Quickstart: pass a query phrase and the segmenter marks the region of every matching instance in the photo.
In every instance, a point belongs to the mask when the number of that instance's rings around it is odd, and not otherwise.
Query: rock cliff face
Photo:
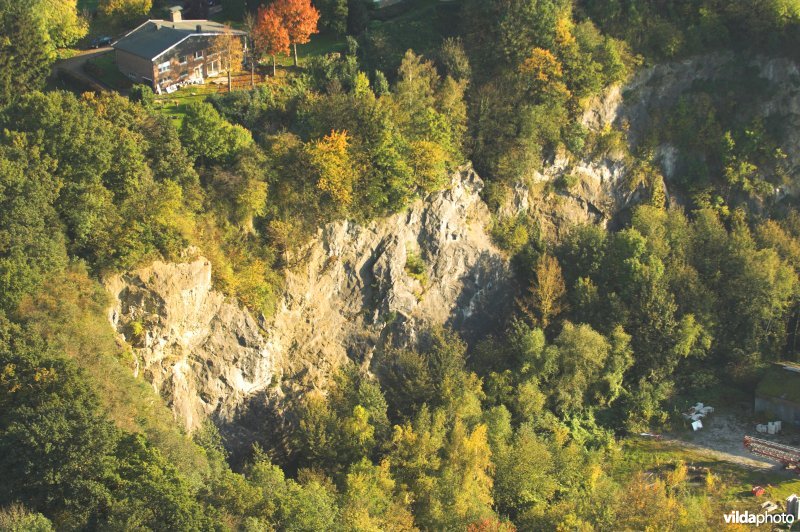
[[[670,109],[675,106],[682,95],[689,93],[696,87],[712,82],[722,87],[748,86],[753,95],[749,104],[735,110],[743,121],[759,117],[770,123],[780,124],[783,136],[781,149],[786,156],[789,173],[795,173],[800,166],[800,69],[796,63],[788,59],[757,56],[747,58],[729,53],[719,53],[696,57],[690,60],[660,65],[641,71],[625,89],[624,104],[617,108],[615,121],[628,124],[630,142],[635,145],[652,125],[652,117],[656,111]],[[672,179],[676,149],[668,144],[660,147],[658,155],[666,180]],[[781,193],[795,195],[799,192],[794,185],[788,184]]]
[[[209,415],[222,424],[231,424],[253,403],[279,404],[282,398],[316,387],[324,387],[332,372],[348,360],[368,367],[374,350],[381,342],[412,343],[421,328],[431,324],[449,324],[469,336],[498,323],[513,300],[513,283],[506,260],[492,245],[486,232],[492,217],[479,195],[483,182],[468,168],[454,175],[451,188],[410,205],[405,211],[365,225],[342,221],[327,225],[290,261],[296,265],[286,273],[285,292],[275,315],[268,320],[257,319],[237,303],[213,289],[211,265],[203,258],[180,264],[159,263],[107,281],[115,303],[109,314],[113,325],[135,349],[139,370],[191,430]],[[513,187],[508,202],[500,207],[500,216],[510,217],[526,211],[538,219],[546,234],[557,238],[566,227],[576,223],[608,224],[616,214],[637,202],[639,192],[628,188],[625,154],[608,153],[600,160],[577,160],[558,155],[525,183]],[[632,145],[647,129],[651,112],[672,106],[698,80],[724,77],[733,58],[728,56],[708,56],[685,62],[659,66],[639,73],[625,89],[613,88],[590,104],[582,120],[585,127],[598,132],[627,123]],[[772,97],[759,103],[759,114],[784,116],[790,125],[800,125],[800,75],[796,64],[784,60],[754,61],[754,75],[775,86]],[[670,179],[678,155],[673,147],[663,146],[656,152],[666,180]],[[800,128],[790,128],[785,150],[796,169],[800,164]]]
[[[752,106],[740,110],[751,119],[757,116],[768,122],[779,123],[784,133],[781,149],[787,156],[788,175],[796,174],[800,166],[800,69],[797,63],[784,58],[767,58],[759,56],[747,58],[728,53],[705,55],[682,61],[655,66],[638,72],[625,87],[612,87],[589,103],[581,121],[584,127],[595,132],[613,129],[625,131],[629,147],[634,150],[653,125],[653,115],[670,113],[683,95],[712,81],[722,87],[741,85],[744,78],[758,92]],[[590,160],[558,155],[538,172],[533,172],[527,183],[514,186],[509,199],[500,211],[501,216],[513,216],[523,211],[535,217],[548,237],[557,239],[571,224],[594,223],[605,226],[620,212],[637,203],[642,191],[628,187],[629,168],[622,153],[610,153],[598,159]],[[654,162],[659,166],[664,179],[665,190],[670,199],[669,181],[676,177],[680,154],[674,146],[663,144],[655,150]],[[776,189],[776,196],[800,194],[796,179]],[[543,190],[535,184],[555,184],[560,180],[574,183],[569,189]]]
[[[445,323],[463,331],[468,336],[493,325],[505,313],[512,284],[507,262],[493,246],[485,230],[491,215],[479,195],[483,183],[472,170],[466,169],[454,175],[451,188],[410,205],[404,212],[364,225],[343,221],[329,224],[293,258],[298,265],[287,272],[285,292],[274,318],[257,321],[247,310],[213,289],[211,266],[203,257],[181,265],[160,263],[108,280],[107,286],[115,301],[109,319],[135,350],[141,372],[191,430],[210,415],[222,424],[233,422],[251,399],[279,401],[282,396],[325,385],[331,373],[348,359],[367,366],[377,344],[388,339],[401,344],[411,343],[422,326]]]
[[[212,288],[212,266],[204,257],[191,262],[176,264],[157,262],[148,267],[108,280],[106,285],[115,302],[108,315],[112,324],[131,345],[136,356],[136,369],[167,402],[189,430],[196,429],[210,414],[225,419],[233,417],[237,407],[252,393],[268,386],[275,370],[274,357],[264,333],[250,313]]]

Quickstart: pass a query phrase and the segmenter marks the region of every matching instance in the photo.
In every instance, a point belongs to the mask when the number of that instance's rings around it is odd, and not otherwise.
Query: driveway
[[[113,51],[112,47],[104,47],[102,48],[81,51],[73,57],[57,61],[54,65],[54,72],[63,71],[68,73],[76,79],[97,91],[113,91],[115,90],[101,81],[91,76],[85,72],[84,66],[89,60]]]

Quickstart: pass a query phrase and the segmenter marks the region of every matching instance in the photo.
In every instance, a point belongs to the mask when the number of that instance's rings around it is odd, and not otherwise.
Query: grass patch
[[[109,52],[87,61],[84,67],[85,72],[113,89],[120,91],[128,90],[132,85],[130,79],[120,72],[115,61],[115,56],[113,52]]]
[[[309,43],[298,45],[298,61],[301,66],[305,64],[310,58],[336,52],[344,52],[346,49],[346,42],[344,37],[338,36],[331,34],[318,34],[312,36]],[[288,56],[282,55],[276,56],[276,63],[281,66],[294,66],[293,53]],[[271,59],[265,62],[271,65]]]
[[[219,93],[221,89],[215,84],[206,84],[204,85],[196,85],[184,87],[171,94],[167,94],[157,95],[154,103],[155,109],[172,120],[176,128],[180,129],[184,120],[187,106],[196,102],[205,101],[209,95]]]
[[[800,373],[789,371],[776,366],[772,366],[767,371],[764,377],[760,382],[757,388],[757,393],[761,395],[778,398],[793,402],[800,402]]]
[[[364,46],[371,68],[379,69],[388,74],[395,72],[406,50],[413,49],[416,53],[430,57],[438,48],[443,37],[454,29],[452,21],[438,0],[418,0],[409,2],[412,6],[397,16],[387,20],[371,20],[364,38]]]
[[[622,441],[622,458],[616,462],[612,475],[619,480],[627,480],[639,471],[659,471],[681,461],[691,465],[709,468],[714,475],[721,480],[725,488],[722,494],[723,498],[722,502],[731,508],[746,509],[768,500],[782,502],[793,493],[800,493],[800,477],[791,473],[778,470],[757,470],[739,466],[729,462],[721,461],[697,451],[683,448],[673,442],[669,442],[631,438]],[[768,489],[765,497],[755,498],[750,491],[756,484]]]

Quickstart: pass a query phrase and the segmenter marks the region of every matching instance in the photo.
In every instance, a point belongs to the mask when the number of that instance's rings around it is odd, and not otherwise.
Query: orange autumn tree
[[[290,49],[289,33],[283,24],[283,20],[273,3],[269,7],[261,6],[259,8],[255,25],[253,29],[253,39],[256,50],[259,55],[272,55],[273,76],[276,76],[276,55],[280,53],[285,53],[288,57]]]
[[[301,44],[308,43],[311,35],[319,32],[318,27],[318,23],[320,16],[319,11],[312,5],[310,0],[276,0],[270,7],[274,6],[276,13],[280,15],[283,27],[288,31],[289,40],[293,48],[294,56],[294,65],[298,66],[297,44]]]

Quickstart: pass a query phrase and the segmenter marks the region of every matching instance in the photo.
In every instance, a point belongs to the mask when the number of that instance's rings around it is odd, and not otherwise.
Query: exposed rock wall
[[[252,393],[268,386],[275,371],[274,356],[264,333],[250,313],[213,288],[211,263],[202,257],[191,262],[177,264],[157,262],[148,267],[109,279],[106,285],[115,302],[108,315],[112,324],[132,346],[137,360],[137,370],[167,402],[189,430],[196,429],[210,414],[231,419],[237,407]]]
[[[115,301],[109,319],[132,346],[141,364],[140,371],[192,431],[207,415],[224,424],[233,421],[252,398],[270,401],[314,387],[324,387],[332,372],[348,359],[367,366],[377,343],[389,338],[398,343],[410,343],[423,326],[445,323],[461,330],[468,336],[496,324],[506,310],[512,283],[507,261],[493,246],[486,232],[491,216],[479,195],[483,182],[470,168],[454,174],[451,188],[414,203],[403,212],[365,225],[344,221],[329,224],[293,258],[298,265],[286,273],[285,293],[275,315],[268,321],[256,320],[247,310],[212,288],[211,264],[202,258],[183,264],[160,263],[108,280],[107,286]]]
[[[582,125],[591,131],[598,132],[612,128],[624,132],[630,148],[634,150],[654,125],[653,116],[669,114],[683,95],[712,81],[721,86],[741,84],[744,76],[749,84],[760,89],[752,105],[740,110],[751,118],[759,116],[769,122],[780,123],[784,132],[781,149],[786,156],[787,175],[796,175],[800,169],[800,66],[789,59],[755,56],[748,58],[730,53],[718,53],[700,56],[678,62],[663,64],[641,70],[623,87],[611,87],[603,94],[590,100],[581,120]],[[571,225],[589,223],[606,226],[621,212],[641,201],[642,189],[630,189],[628,177],[630,172],[623,153],[610,153],[597,160],[590,160],[558,155],[538,172],[533,172],[526,182],[516,184],[499,214],[508,218],[522,212],[531,214],[539,223],[547,237],[558,239]],[[668,185],[679,170],[680,153],[674,145],[662,144],[655,149],[654,161],[662,172],[667,199],[680,201]],[[775,190],[777,197],[800,194],[796,178]],[[574,185],[566,189],[551,186],[564,178]]]
[[[787,157],[788,174],[795,174],[800,168],[800,68],[796,62],[785,58],[770,58],[762,56],[745,57],[731,53],[717,53],[697,57],[684,61],[659,65],[639,72],[625,89],[624,103],[617,108],[617,124],[624,122],[627,126],[631,143],[636,145],[652,125],[652,116],[659,111],[669,110],[676,105],[680,97],[709,81],[715,81],[720,87],[746,85],[753,91],[752,101],[735,111],[743,114],[739,119],[751,119],[757,117],[780,124],[783,136],[781,149]],[[675,147],[665,145],[659,148],[659,161],[668,180],[673,178]],[[795,195],[799,192],[796,184],[788,184],[782,192]]]

